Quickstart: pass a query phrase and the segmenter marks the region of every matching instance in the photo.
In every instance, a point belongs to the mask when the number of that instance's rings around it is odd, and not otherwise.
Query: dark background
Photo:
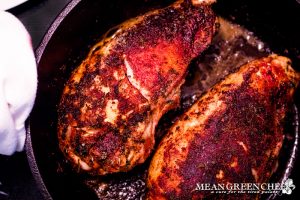
[[[296,3],[296,0],[276,1],[272,1],[264,0],[264,5],[256,4],[250,0],[248,6],[255,11],[256,18],[250,15],[240,5],[238,10],[233,11],[244,17],[237,19],[231,18],[236,22],[244,24],[249,29],[259,35],[263,34],[262,40],[267,42],[272,48],[278,52],[290,55],[296,59],[296,65],[298,65],[297,60],[300,59],[299,53],[300,41],[299,37],[300,33],[299,29],[300,25],[300,4]],[[37,188],[29,168],[25,152],[21,152],[9,157],[5,156],[0,156],[0,190],[8,194],[8,196],[0,195],[0,199],[25,200],[37,200],[42,198]],[[31,35],[32,39],[33,47],[37,48],[45,32],[57,15],[65,6],[71,0],[29,0],[29,1],[9,11],[17,16],[23,23]],[[300,178],[297,172],[299,168],[299,156],[291,176],[296,187],[291,196],[285,195],[281,199],[295,199],[300,196]],[[265,31],[275,34],[275,38],[269,38]],[[235,6],[233,1],[227,0],[226,3]],[[252,23],[259,24],[255,28],[251,27]],[[275,12],[279,14],[275,17],[270,12]],[[283,42],[286,44],[284,47],[278,44]],[[288,9],[284,4],[289,4]],[[240,0],[241,4],[246,1]],[[268,7],[273,9],[264,9]]]

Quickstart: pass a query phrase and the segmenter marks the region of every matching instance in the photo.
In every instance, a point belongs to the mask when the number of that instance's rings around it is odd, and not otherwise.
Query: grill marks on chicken
[[[177,105],[179,100],[180,88],[183,82],[189,62],[206,48],[211,41],[214,31],[215,17],[209,6],[203,5],[193,6],[190,1],[179,1],[164,9],[156,10],[131,20],[121,25],[114,35],[98,43],[92,50],[89,55],[73,73],[64,90],[59,108],[58,135],[60,148],[73,165],[94,174],[102,175],[122,171],[128,171],[138,164],[143,163],[150,153],[154,145],[154,133],[156,124],[164,113]]]
[[[236,72],[230,75],[210,90],[183,115],[171,128],[169,132],[160,144],[154,156],[150,166],[148,179],[149,193],[149,199],[174,199],[178,198],[185,199],[214,198],[252,199],[246,194],[232,195],[223,197],[219,194],[215,196],[209,192],[195,190],[197,183],[209,183],[213,184],[224,183],[260,183],[268,181],[276,167],[277,157],[283,141],[283,120],[292,101],[294,91],[300,79],[300,75],[291,68],[289,59],[275,55],[251,62],[242,67]]]

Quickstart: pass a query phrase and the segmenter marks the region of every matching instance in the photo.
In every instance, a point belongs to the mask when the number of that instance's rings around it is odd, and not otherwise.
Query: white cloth
[[[14,7],[23,3],[27,1],[28,0],[0,0],[0,10],[6,10]]]
[[[25,130],[24,123],[28,116],[32,108],[36,94],[37,82],[37,76],[36,63],[31,43],[31,38],[23,25],[16,17],[4,11],[0,11],[0,154],[9,155],[13,154],[16,151],[22,151],[24,147],[25,137]]]

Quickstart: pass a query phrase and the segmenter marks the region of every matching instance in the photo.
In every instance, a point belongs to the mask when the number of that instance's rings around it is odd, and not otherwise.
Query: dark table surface
[[[33,177],[30,170],[25,152],[17,153],[12,156],[0,156],[0,199],[25,200],[36,200],[43,199],[37,188]],[[28,2],[8,11],[19,17],[31,35],[33,46],[36,49],[48,28],[57,15],[66,5],[71,0],[29,0]],[[299,166],[299,156],[291,176],[294,181],[296,188],[290,196],[284,196],[284,199],[298,199],[300,192],[300,178],[297,173]]]

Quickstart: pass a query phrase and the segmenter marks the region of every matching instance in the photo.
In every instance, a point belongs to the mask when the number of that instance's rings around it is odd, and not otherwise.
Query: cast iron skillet
[[[127,19],[138,15],[150,9],[162,7],[171,4],[172,0],[79,0],[72,0],[56,19],[52,24],[36,52],[38,67],[39,81],[36,102],[28,123],[26,145],[26,149],[31,169],[45,199],[97,199],[95,194],[86,187],[72,173],[59,173],[61,169],[57,160],[62,159],[62,155],[58,149],[58,144],[56,130],[57,115],[56,110],[64,84],[72,71],[88,53],[90,47],[97,42],[104,33],[112,27],[122,22]],[[299,54],[300,41],[298,37],[300,32],[297,28],[300,24],[300,5],[294,0],[287,0],[280,2],[268,0],[218,0],[218,2],[214,7],[216,13],[241,25],[254,32],[260,39],[268,44],[274,52],[293,58],[294,67],[299,70],[300,52]],[[284,166],[289,175],[290,171],[294,164],[295,159],[292,157],[289,167]],[[296,101],[299,100],[299,91],[296,96]]]

